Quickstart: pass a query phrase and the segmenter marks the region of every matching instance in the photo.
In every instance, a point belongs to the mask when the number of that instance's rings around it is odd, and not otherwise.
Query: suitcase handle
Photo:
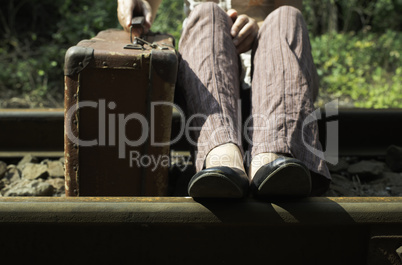
[[[144,30],[145,17],[143,16],[136,16],[132,18],[130,29],[130,44],[127,45],[123,48],[126,49],[144,50],[144,44],[148,45],[149,46],[153,49],[157,49],[158,48],[162,50],[166,50],[169,48],[160,45],[151,43],[144,40],[143,36]],[[133,29],[140,29],[142,33],[140,38],[138,37],[134,37],[133,39]]]
[[[144,26],[145,20],[144,16],[136,16],[138,17],[133,17],[131,22],[130,31],[130,43],[134,44],[134,45],[138,44],[136,43],[136,39],[133,40],[133,29],[140,29],[141,33],[141,37],[144,32]]]

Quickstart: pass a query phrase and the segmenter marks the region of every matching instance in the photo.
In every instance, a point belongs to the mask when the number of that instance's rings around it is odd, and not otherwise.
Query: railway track
[[[13,261],[34,263],[45,260],[63,264],[79,263],[84,264],[259,264],[331,264],[401,264],[400,253],[402,242],[402,198],[309,198],[301,200],[273,201],[195,201],[189,198],[25,198],[0,198],[0,232],[3,238],[0,243],[3,258],[12,257]]]
[[[318,121],[321,142],[325,148],[327,127],[329,123],[333,122],[337,123],[339,140],[339,156],[383,156],[390,145],[398,145],[402,146],[402,128],[400,125],[402,121],[402,110],[398,109],[375,110],[359,109],[341,109],[337,116],[326,117],[325,109],[321,111],[322,117]],[[62,109],[8,110],[0,110],[0,158],[13,157],[20,157],[27,153],[42,157],[50,157],[63,156],[64,146],[64,113]],[[172,139],[179,134],[181,120],[179,115],[176,111],[173,116],[172,133]],[[172,146],[172,150],[185,151],[190,149],[189,143],[182,139]]]
[[[23,157],[24,155],[29,154],[40,157],[59,157],[63,156],[64,150],[64,113],[63,109],[35,109],[31,110],[27,109],[0,109],[0,159],[15,158]]]
[[[377,198],[367,197],[308,198],[300,200],[257,201],[251,198],[241,201],[197,201],[184,197],[95,197],[18,197],[12,198],[0,197],[0,234],[5,240],[0,241],[0,251],[4,259],[11,258],[17,262],[39,262],[46,260],[64,264],[79,263],[122,264],[251,264],[259,262],[277,264],[402,264],[402,197]],[[339,110],[338,116],[326,117],[325,111],[319,123],[321,142],[325,145],[326,128],[330,122],[338,122],[339,144],[339,156],[384,156],[389,145],[402,145],[402,129],[399,125],[402,120],[402,110],[354,110]],[[0,111],[0,160],[18,158],[28,153],[40,157],[63,157],[63,136],[64,124],[63,109],[26,111],[16,110]],[[178,152],[187,152],[191,148],[186,141],[182,140],[171,147]],[[175,113],[173,120],[172,137],[178,134],[180,117]]]

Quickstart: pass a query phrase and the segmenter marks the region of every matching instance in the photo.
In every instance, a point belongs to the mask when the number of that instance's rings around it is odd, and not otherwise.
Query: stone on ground
[[[386,162],[388,166],[392,171],[397,172],[402,172],[402,147],[401,147],[393,145],[387,149],[386,160]]]

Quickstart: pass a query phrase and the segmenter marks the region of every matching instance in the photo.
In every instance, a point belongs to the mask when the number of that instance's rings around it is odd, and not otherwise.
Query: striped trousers
[[[253,50],[253,63],[251,95],[251,111],[249,117],[242,117],[241,110],[239,57],[236,52],[230,33],[232,22],[226,13],[215,4],[209,2],[197,6],[190,14],[179,44],[180,59],[178,81],[178,89],[185,99],[188,124],[192,127],[188,128],[192,133],[189,140],[196,146],[195,162],[197,171],[202,169],[206,156],[213,148],[226,143],[235,143],[250,161],[257,154],[266,152],[287,154],[302,161],[311,171],[313,178],[313,186],[329,185],[330,175],[325,162],[307,149],[307,145],[317,150],[322,150],[318,137],[318,127],[315,121],[303,127],[303,122],[314,110],[314,101],[318,92],[318,77],[313,61],[307,29],[301,13],[297,8],[282,6],[271,13],[265,20],[259,31]],[[244,138],[248,144],[248,150],[243,150]]]

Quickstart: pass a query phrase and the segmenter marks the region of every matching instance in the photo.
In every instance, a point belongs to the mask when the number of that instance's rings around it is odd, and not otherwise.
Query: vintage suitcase
[[[106,30],[89,40],[84,40],[69,49],[66,54],[65,63],[65,181],[66,196],[161,196],[168,195],[169,144],[171,132],[171,123],[174,89],[177,71],[177,57],[174,47],[174,39],[168,35],[150,33],[143,38],[137,40],[134,46],[130,41],[130,33],[120,30]]]

